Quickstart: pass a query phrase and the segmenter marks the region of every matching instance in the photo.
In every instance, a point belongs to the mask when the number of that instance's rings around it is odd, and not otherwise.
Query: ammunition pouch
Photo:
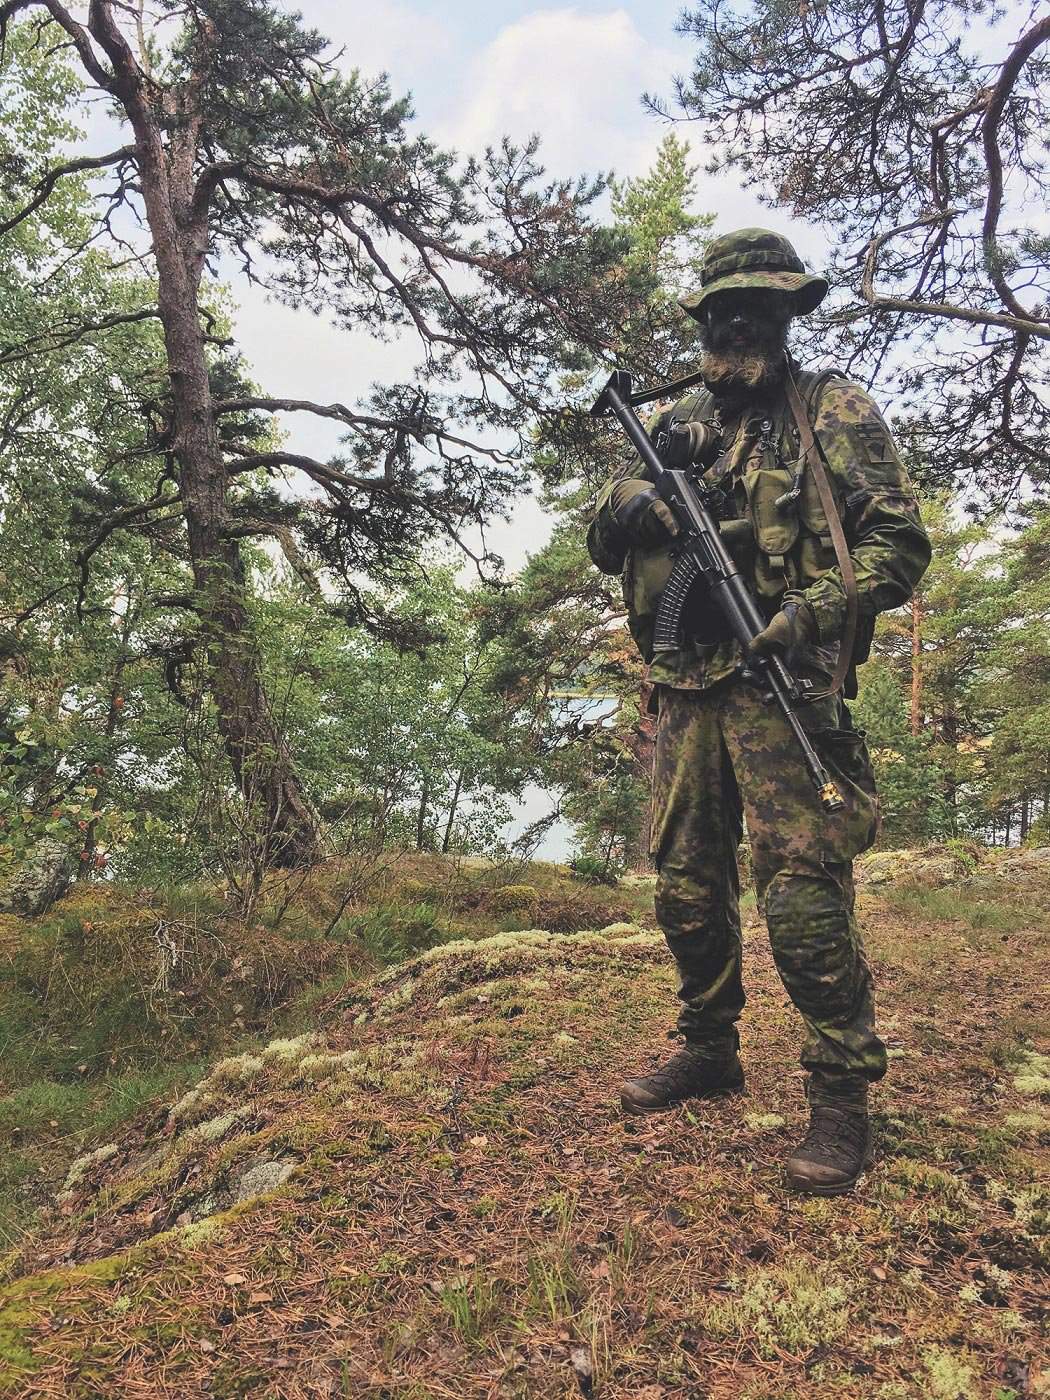
[[[783,500],[791,496],[794,479],[792,472],[785,466],[767,464],[745,473],[742,482],[747,498],[756,547],[754,581],[756,592],[760,597],[776,601],[788,588],[797,586],[798,572],[794,554],[800,528],[799,518],[794,499]]]

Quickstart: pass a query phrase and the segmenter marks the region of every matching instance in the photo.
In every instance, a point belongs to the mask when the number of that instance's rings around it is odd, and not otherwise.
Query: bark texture
[[[305,795],[288,748],[274,720],[262,680],[260,658],[246,602],[240,546],[231,529],[228,474],[217,430],[199,302],[200,282],[209,243],[209,202],[201,197],[195,174],[200,126],[194,83],[188,82],[165,99],[175,110],[158,111],[151,100],[148,79],[118,28],[106,0],[92,0],[89,29],[113,64],[115,93],[128,116],[135,135],[138,172],[157,268],[159,309],[171,381],[172,448],[177,464],[198,608],[206,646],[219,730],[243,795],[257,808],[268,859],[283,865],[312,864],[321,857],[318,822]]]

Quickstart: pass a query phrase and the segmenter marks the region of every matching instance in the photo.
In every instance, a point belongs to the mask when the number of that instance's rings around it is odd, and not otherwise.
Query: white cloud
[[[447,26],[437,18],[396,0],[384,0],[379,4],[365,0],[307,0],[302,6],[305,23],[330,39],[335,49],[345,49],[341,63],[345,69],[359,68],[366,77],[389,72],[394,93],[398,95],[430,75],[449,58],[451,41]]]
[[[444,121],[438,133],[441,140],[465,153],[476,152],[507,134],[520,143],[536,132],[541,133],[543,161],[556,173],[566,175],[612,168],[633,175],[646,167],[660,139],[661,128],[639,105],[642,90],[661,87],[677,64],[674,54],[647,43],[624,8],[593,15],[570,8],[538,10],[505,27],[471,63],[465,86],[466,101]]]
[[[636,176],[650,167],[669,125],[642,106],[642,92],[668,96],[674,75],[689,68],[691,44],[673,40],[675,48],[653,43],[642,34],[626,8],[588,14],[574,7],[537,10],[503,28],[471,62],[461,101],[436,128],[437,139],[465,154],[478,152],[507,134],[519,144],[538,131],[542,140],[540,159],[554,174],[568,176],[612,169],[619,176]],[[732,176],[713,177],[700,173],[695,208],[718,213],[717,231],[770,222],[800,242],[804,256],[822,256],[822,240],[804,225],[767,209]],[[687,124],[679,133],[692,143],[694,159],[701,164],[706,154],[696,131]]]

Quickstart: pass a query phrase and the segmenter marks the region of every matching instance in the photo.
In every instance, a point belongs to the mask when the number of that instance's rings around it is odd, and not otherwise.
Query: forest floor
[[[531,867],[500,887],[499,872],[459,871],[455,887],[438,859],[403,862],[394,885],[340,914],[332,887],[303,891],[302,907],[326,912],[235,936],[232,921],[193,915],[224,952],[156,979],[157,920],[177,943],[173,908],[110,890],[74,893],[33,930],[5,920],[7,978],[0,977],[0,1020],[19,1085],[0,1104],[8,1176],[4,1286],[0,1292],[0,1394],[15,1397],[386,1397],[398,1400],[595,1396],[598,1400],[1021,1400],[1050,1394],[1048,1318],[1050,1086],[1050,864],[1036,860],[1007,877],[994,861],[948,851],[914,864],[877,856],[859,895],[892,1068],[875,1099],[879,1157],[852,1197],[813,1200],[785,1189],[781,1162],[804,1126],[798,1023],[779,983],[751,900],[746,906],[745,1096],[636,1120],[620,1116],[618,1082],[667,1054],[675,988],[645,882],[596,891],[549,867]],[[115,971],[127,995],[87,996],[77,962]],[[127,1040],[144,1005],[166,1065]],[[36,1000],[42,1067],[34,1079],[22,997]],[[125,929],[107,964],[96,926]],[[154,980],[145,1001],[137,956],[149,947]]]

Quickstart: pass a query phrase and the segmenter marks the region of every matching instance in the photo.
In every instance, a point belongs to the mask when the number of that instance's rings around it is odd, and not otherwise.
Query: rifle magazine
[[[677,559],[662,593],[655,621],[653,645],[654,654],[677,651],[683,645],[683,619],[691,590],[701,571],[701,566],[692,553],[683,553]]]

